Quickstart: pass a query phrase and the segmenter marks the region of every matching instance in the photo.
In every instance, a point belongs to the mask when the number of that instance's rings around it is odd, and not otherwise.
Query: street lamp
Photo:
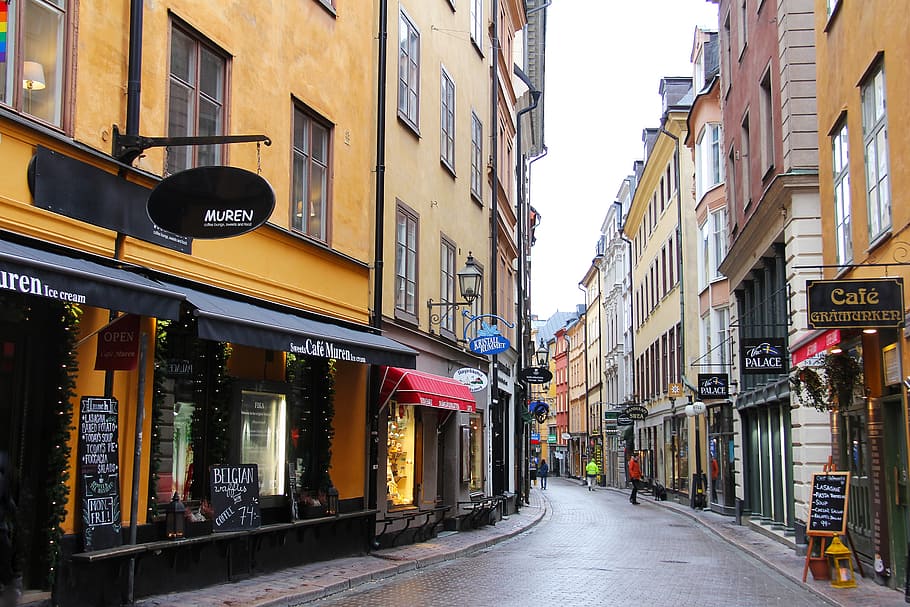
[[[700,428],[698,416],[704,413],[706,408],[704,403],[700,401],[696,401],[686,406],[685,410],[687,417],[693,418],[695,426],[695,454],[696,470],[690,496],[690,506],[693,508],[703,509],[706,505],[701,464],[700,437]]]
[[[464,301],[458,302],[434,302],[432,298],[428,300],[427,305],[430,315],[430,324],[440,325],[443,317],[447,317],[455,308],[462,306],[470,306],[481,294],[483,275],[470,251],[464,267],[456,273],[460,295]],[[434,312],[434,307],[444,307],[440,312]]]
[[[549,349],[542,338],[539,341],[539,346],[536,352],[536,359],[538,366],[544,368],[548,367],[548,363]]]

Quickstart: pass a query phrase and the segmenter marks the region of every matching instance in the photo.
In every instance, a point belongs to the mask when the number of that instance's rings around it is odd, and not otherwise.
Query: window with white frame
[[[457,301],[455,293],[455,266],[456,248],[451,242],[443,237],[440,248],[440,303],[453,304]],[[455,306],[441,306],[440,323],[440,329],[451,332],[455,330]]]
[[[775,144],[773,118],[773,97],[770,67],[765,73],[760,82],[760,143],[760,167],[762,175],[768,172],[774,165],[774,148]]]
[[[416,318],[417,284],[417,252],[418,221],[416,215],[399,204],[396,213],[395,298],[395,309]]]
[[[869,240],[873,242],[884,233],[891,228],[891,201],[890,194],[886,110],[886,100],[885,77],[883,68],[880,64],[862,85],[863,131],[864,141]]]
[[[476,113],[472,112],[471,149],[471,193],[478,201],[482,200],[483,187],[483,154],[482,150],[483,142],[483,128],[481,120]]]
[[[726,208],[722,207],[710,213],[711,235],[712,243],[711,245],[712,255],[710,267],[711,272],[710,279],[722,278],[719,268],[727,253],[727,213]]]
[[[470,0],[470,12],[471,34],[471,40],[479,49],[483,50],[482,36],[483,38],[483,0]]]
[[[419,91],[420,69],[420,35],[415,25],[402,10],[399,16],[399,60],[398,73],[399,77],[398,96],[398,116],[415,130],[419,129]]]
[[[63,126],[64,96],[64,80],[67,44],[65,44],[68,0],[21,0],[17,2],[7,2],[0,0],[0,102],[17,110],[58,127]]]
[[[696,142],[696,195],[699,199],[708,191],[722,182],[723,176],[722,139],[722,127],[720,123],[707,123],[702,129]]]
[[[227,54],[189,30],[173,24],[171,35],[168,111],[168,137],[219,136],[225,133],[226,114],[224,105],[226,96],[227,64]],[[176,146],[167,148],[167,172],[171,174],[194,167],[215,165],[223,163],[224,145]]]
[[[845,264],[853,259],[852,229],[851,222],[848,132],[846,121],[844,121],[832,138],[832,156],[835,229],[836,233],[836,255],[838,264]]]
[[[295,107],[293,119],[293,135],[291,225],[293,230],[322,241],[327,241],[327,217],[329,201],[328,170],[329,149],[331,138],[331,128],[316,116],[299,107]]]
[[[740,157],[740,174],[741,196],[743,206],[748,207],[751,201],[751,152],[750,147],[751,143],[750,138],[750,121],[748,113],[746,113],[741,124],[741,133],[740,142],[741,146]]]
[[[455,170],[455,84],[451,77],[444,68],[441,68],[440,111],[440,159],[453,173]]]
[[[713,350],[712,315],[710,310],[702,315],[700,319],[700,329],[701,349],[699,363],[707,365],[713,364],[714,353]]]
[[[712,361],[721,365],[726,365],[730,363],[729,349],[729,309],[725,307],[713,309],[714,319],[712,323],[712,327],[715,332],[715,345],[714,356],[712,356]]]

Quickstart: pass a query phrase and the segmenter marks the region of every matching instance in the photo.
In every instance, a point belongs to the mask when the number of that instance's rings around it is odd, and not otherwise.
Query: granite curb
[[[670,501],[642,500],[642,504],[658,506],[692,520],[721,539],[732,545],[791,581],[803,587],[827,604],[839,607],[857,607],[861,605],[871,605],[882,606],[886,604],[904,604],[902,595],[895,591],[875,584],[857,576],[857,588],[867,592],[867,596],[838,596],[825,591],[845,591],[844,590],[826,586],[824,590],[802,580],[803,558],[793,554],[794,562],[798,560],[798,571],[794,569],[793,563],[781,563],[764,554],[748,542],[743,541],[721,527],[720,523],[708,520],[698,514],[703,511],[693,510]],[[748,533],[754,533],[757,538],[773,543],[778,543],[755,530],[749,530]],[[609,489],[622,494],[628,494],[628,490],[612,487]],[[781,544],[781,549],[787,549]],[[884,599],[888,603],[881,603]],[[707,511],[710,515],[715,513]]]

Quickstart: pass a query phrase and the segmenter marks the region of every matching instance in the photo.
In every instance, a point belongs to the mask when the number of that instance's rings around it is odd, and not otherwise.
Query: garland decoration
[[[51,342],[59,345],[56,383],[57,387],[57,401],[52,409],[56,414],[48,424],[50,453],[48,459],[47,494],[50,506],[46,526],[46,538],[48,570],[47,586],[53,589],[61,553],[61,543],[64,533],[61,526],[66,514],[66,507],[69,496],[68,481],[70,477],[69,467],[72,450],[70,442],[73,430],[73,401],[76,396],[76,377],[78,370],[76,347],[82,310],[75,304],[65,304],[60,307],[60,322],[50,332],[60,331],[58,335],[49,335]]]
[[[288,354],[286,361],[286,380],[291,386],[291,397],[295,408],[301,412],[301,417],[295,421],[301,440],[312,440],[313,474],[305,474],[305,478],[301,478],[301,490],[314,490],[320,504],[325,505],[325,497],[328,491],[333,485],[330,472],[331,468],[332,446],[335,433],[333,423],[335,412],[334,404],[336,367],[334,359],[312,358]]]
[[[161,514],[157,494],[158,485],[160,480],[159,472],[162,460],[161,437],[161,428],[166,397],[166,368],[168,345],[168,330],[171,324],[170,320],[157,320],[156,325],[155,354],[152,405],[151,414],[151,427],[150,450],[151,457],[147,503],[146,523],[151,523]]]
[[[201,463],[206,462],[211,464],[227,462],[229,457],[230,417],[230,406],[232,378],[227,374],[227,365],[232,352],[230,344],[199,340],[195,340],[193,350],[194,396],[196,406],[193,412],[191,426],[191,444],[194,454],[194,466],[199,472],[192,474],[191,495],[195,498],[206,496],[207,488]]]

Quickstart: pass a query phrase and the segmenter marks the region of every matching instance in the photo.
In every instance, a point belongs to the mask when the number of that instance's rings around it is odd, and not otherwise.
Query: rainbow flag
[[[0,0],[0,62],[6,62],[7,37],[8,23],[8,3],[4,0]]]

